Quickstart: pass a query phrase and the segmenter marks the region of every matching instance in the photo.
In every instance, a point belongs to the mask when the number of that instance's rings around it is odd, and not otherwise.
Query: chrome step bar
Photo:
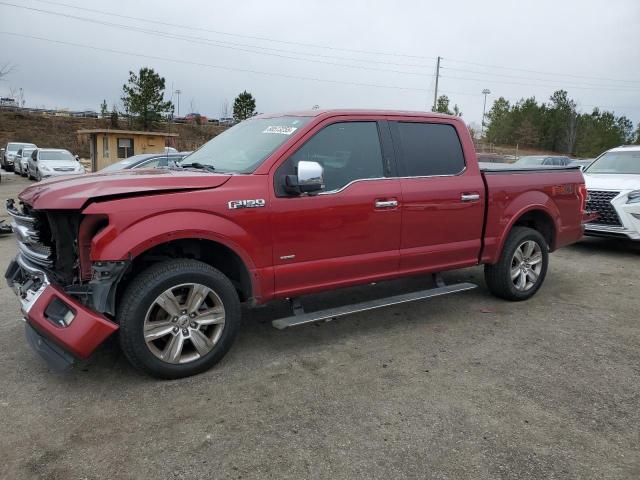
[[[456,284],[440,286],[430,289],[387,297],[370,301],[362,302],[313,312],[305,313],[298,313],[288,317],[277,319],[272,321],[272,326],[280,330],[295,326],[321,321],[329,321],[336,318],[356,313],[398,304],[410,302],[474,289],[478,285],[471,283],[466,282]],[[294,311],[302,312],[298,299],[293,299],[295,303],[294,306]]]

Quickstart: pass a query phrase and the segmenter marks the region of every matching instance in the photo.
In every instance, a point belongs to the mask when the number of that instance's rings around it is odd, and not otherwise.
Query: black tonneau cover
[[[479,162],[480,170],[485,173],[522,173],[533,172],[537,173],[544,172],[564,171],[569,170],[580,170],[580,166],[531,166],[525,167],[507,163],[501,163]]]

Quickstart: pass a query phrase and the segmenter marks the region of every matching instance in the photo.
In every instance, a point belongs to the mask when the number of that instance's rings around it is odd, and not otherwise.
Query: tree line
[[[114,103],[111,113],[109,114],[106,99],[101,103],[100,108],[103,119],[109,115],[112,128],[118,128],[119,113],[123,113],[133,125],[144,130],[150,130],[156,124],[166,122],[173,118],[174,110],[173,102],[165,99],[165,79],[151,68],[143,67],[136,73],[130,70],[128,81],[122,88],[122,95],[121,99],[124,111],[120,112]],[[233,106],[233,115],[234,121],[238,122],[257,115],[255,98],[245,90],[235,98]]]
[[[503,97],[496,99],[486,116],[487,124],[485,140],[491,143],[498,144],[526,146],[584,157],[593,157],[612,147],[630,143],[640,143],[640,123],[634,132],[632,120],[624,116],[616,116],[615,113],[594,108],[591,113],[577,113],[576,103],[570,99],[566,90],[558,90],[552,94],[547,103],[539,103],[534,97],[524,98],[513,104]]]

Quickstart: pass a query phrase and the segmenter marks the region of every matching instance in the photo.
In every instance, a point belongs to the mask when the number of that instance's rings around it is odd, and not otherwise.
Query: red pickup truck
[[[445,285],[438,272],[484,264],[486,284],[493,294],[509,300],[526,300],[540,288],[547,270],[549,252],[580,239],[587,192],[578,168],[521,169],[480,167],[466,125],[458,118],[429,113],[343,110],[302,112],[259,116],[232,127],[169,169],[136,170],[53,179],[34,184],[20,194],[19,201],[7,200],[20,252],[7,269],[6,278],[21,300],[29,343],[54,366],[66,367],[76,358],[86,358],[109,336],[118,330],[122,349],[133,365],[153,375],[170,379],[195,374],[211,367],[228,351],[240,328],[241,302],[253,307],[275,299],[291,299],[292,316],[272,322],[278,328],[334,318],[348,313],[470,289],[472,284]],[[435,288],[322,311],[304,312],[299,297],[307,294],[388,279],[434,273]]]

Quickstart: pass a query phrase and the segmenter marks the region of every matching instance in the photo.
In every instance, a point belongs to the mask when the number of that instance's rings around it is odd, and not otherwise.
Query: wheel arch
[[[557,233],[559,229],[556,219],[560,213],[551,209],[547,205],[541,204],[535,204],[523,208],[512,216],[503,231],[493,255],[490,259],[485,259],[485,263],[493,263],[497,262],[504,248],[505,243],[509,235],[515,226],[525,226],[533,229],[541,233],[546,241],[550,252],[554,251],[556,247]]]
[[[241,256],[232,248],[219,241],[189,236],[185,236],[157,243],[131,259],[131,272],[138,272],[150,265],[164,259],[176,259],[181,258],[199,260],[221,271],[234,285],[242,301],[247,301],[253,297],[254,289],[251,271]]]
[[[247,301],[261,295],[262,288],[255,261],[239,243],[251,241],[247,232],[238,225],[225,218],[201,212],[187,211],[173,212],[147,217],[124,228],[112,221],[91,240],[90,257],[91,262],[104,261],[128,261],[132,264],[127,274],[118,285],[118,291],[122,290],[132,272],[136,273],[153,262],[169,258],[190,258],[200,260],[216,268],[229,277],[238,290],[240,298]]]

